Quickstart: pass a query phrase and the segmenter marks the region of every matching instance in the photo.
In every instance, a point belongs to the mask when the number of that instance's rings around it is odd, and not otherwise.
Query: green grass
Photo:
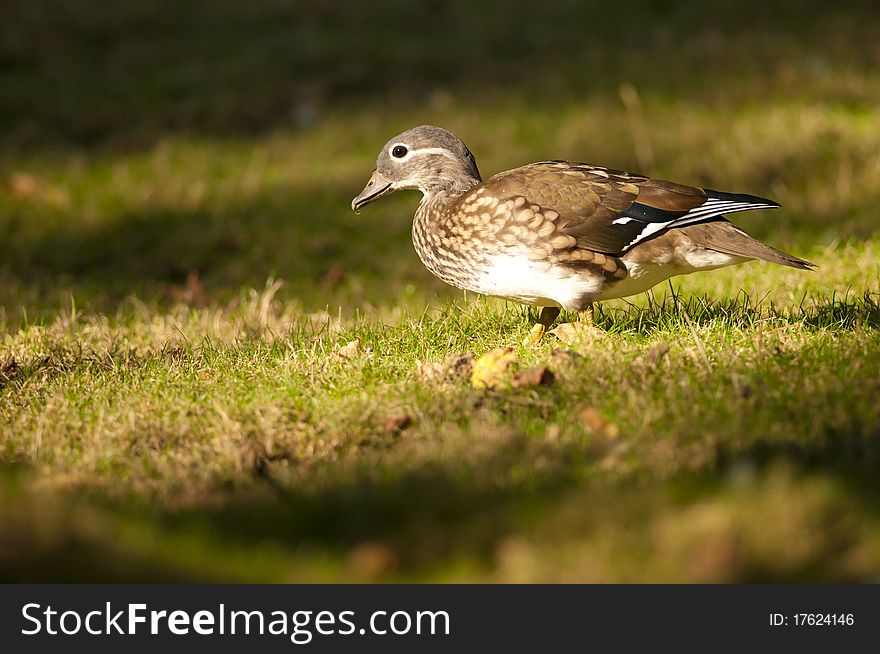
[[[3,580],[468,581],[876,581],[880,563],[880,250],[876,208],[880,202],[880,52],[874,42],[879,19],[868,2],[842,9],[818,2],[793,8],[718,1],[697,14],[690,5],[605,7],[462,4],[372,3],[363,7],[264,0],[243,6],[200,0],[184,8],[139,0],[97,8],[71,0],[14,3],[0,29],[0,362],[0,576]],[[594,333],[568,344],[549,336],[539,347],[522,348],[535,311],[453,291],[423,270],[408,239],[415,194],[399,194],[352,215],[348,202],[368,178],[377,149],[394,133],[423,121],[449,126],[468,143],[485,175],[536,159],[569,157],[779,200],[785,208],[736,220],[755,235],[819,265],[813,274],[755,263],[674,280],[646,295],[601,305]],[[423,365],[514,346],[518,369],[542,364],[556,375],[551,386],[475,390],[467,377],[429,377]],[[637,104],[620,100],[622,83],[636,89]]]

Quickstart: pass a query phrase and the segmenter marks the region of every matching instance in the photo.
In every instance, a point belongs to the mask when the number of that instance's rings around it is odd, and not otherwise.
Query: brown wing
[[[502,198],[524,196],[528,204],[535,204],[543,208],[552,210],[559,214],[559,226],[566,224],[579,227],[586,233],[603,227],[608,224],[633,202],[640,190],[633,182],[643,181],[647,178],[606,170],[591,166],[566,162],[540,162],[502,173],[484,182],[483,187],[497,197]]]
[[[542,209],[545,216],[558,214],[551,237],[563,235],[572,237],[572,247],[615,255],[621,254],[637,243],[668,228],[707,221],[725,213],[778,206],[775,202],[752,196],[727,194],[586,164],[558,161],[548,161],[529,165],[499,174],[483,183],[485,190],[500,200],[524,196],[526,205],[536,205]]]

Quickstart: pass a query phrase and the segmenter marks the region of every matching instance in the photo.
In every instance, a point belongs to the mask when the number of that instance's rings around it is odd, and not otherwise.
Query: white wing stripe
[[[770,208],[778,208],[773,205],[747,205],[743,206],[736,206],[724,209],[717,212],[710,212],[705,214],[701,214],[698,216],[703,218],[712,216],[751,210]],[[692,215],[688,215],[682,218],[690,218]]]
[[[649,222],[645,227],[625,248],[629,248],[657,232],[670,227],[679,227],[702,221],[713,217],[731,213],[768,208],[777,208],[776,204],[740,202],[715,198],[709,198],[706,202],[678,218],[667,222]],[[614,220],[611,224],[625,224],[633,219],[627,217]]]
[[[710,207],[693,210],[682,216],[679,220],[695,217],[703,217],[707,216],[720,215],[727,212],[766,208],[772,208],[772,205],[763,205],[740,203],[734,203],[722,206],[716,205]]]
[[[705,217],[719,215],[730,212],[755,209],[768,208],[772,208],[772,205],[764,205],[740,203],[732,203],[725,205],[714,205],[710,207],[702,207],[692,210],[677,220],[684,220],[699,217]],[[672,221],[673,223],[678,221]]]
[[[651,235],[667,227],[671,223],[650,223],[636,236],[637,237],[626,246],[628,248]]]

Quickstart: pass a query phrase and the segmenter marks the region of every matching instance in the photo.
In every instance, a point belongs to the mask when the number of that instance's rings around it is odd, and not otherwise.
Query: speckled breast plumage
[[[531,203],[525,196],[510,193],[502,186],[502,196],[493,191],[498,179],[493,179],[453,198],[441,193],[425,196],[416,213],[413,225],[413,243],[420,258],[430,271],[445,282],[462,289],[538,305],[561,304],[551,293],[508,288],[507,282],[524,285],[515,273],[519,266],[521,276],[528,275],[534,285],[543,283],[573,284],[582,279],[585,295],[594,295],[611,284],[627,276],[627,269],[619,258],[579,247],[577,238],[564,232],[559,212]],[[572,306],[589,303],[592,297],[570,298]],[[511,273],[514,279],[504,279],[504,272]]]

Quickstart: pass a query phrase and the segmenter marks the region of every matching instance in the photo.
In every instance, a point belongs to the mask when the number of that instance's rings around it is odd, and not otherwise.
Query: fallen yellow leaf
[[[511,347],[493,349],[480,357],[474,362],[471,378],[472,386],[478,389],[491,389],[503,384],[506,380],[508,369],[517,360]]]

